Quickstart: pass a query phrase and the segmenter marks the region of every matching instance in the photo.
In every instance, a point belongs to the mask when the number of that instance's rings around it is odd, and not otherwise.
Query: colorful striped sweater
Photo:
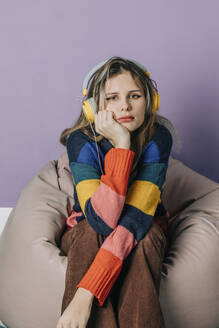
[[[96,145],[92,139],[80,130],[72,132],[68,137],[66,146],[69,159],[69,165],[74,181],[74,195],[75,201],[72,214],[67,220],[67,228],[72,228],[81,220],[86,218],[93,229],[106,237],[87,272],[77,286],[89,290],[98,300],[99,307],[103,305],[105,300],[122,269],[123,261],[137,244],[145,235],[150,228],[154,217],[164,215],[166,211],[160,198],[163,185],[165,181],[169,158],[172,146],[172,136],[167,128],[155,122],[155,132],[153,137],[143,150],[138,166],[138,173],[128,189],[128,183],[135,152],[128,149],[116,148],[105,138],[98,143],[101,163],[105,174],[101,174]]]

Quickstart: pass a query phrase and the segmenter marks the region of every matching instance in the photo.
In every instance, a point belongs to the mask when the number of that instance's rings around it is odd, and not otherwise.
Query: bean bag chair
[[[0,238],[0,319],[10,328],[55,328],[59,319],[65,284],[65,274],[67,266],[67,258],[60,249],[60,240],[65,227],[65,221],[69,214],[74,203],[73,188],[74,181],[69,166],[67,154],[65,151],[57,160],[52,160],[39,170],[38,174],[23,188],[16,204],[9,216]],[[168,169],[162,197],[164,204],[170,213],[170,220],[168,232],[169,244],[163,264],[159,297],[167,328],[214,328],[219,327],[219,286],[218,282],[219,272],[218,250],[219,246],[219,184],[199,174],[185,165],[180,161],[170,157]],[[80,261],[74,265],[80,265]]]

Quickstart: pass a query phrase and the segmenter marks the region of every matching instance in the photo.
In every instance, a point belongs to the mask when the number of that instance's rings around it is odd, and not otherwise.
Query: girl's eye
[[[112,96],[114,97],[110,97],[106,98],[106,100],[110,100],[116,97],[117,96]]]
[[[117,96],[114,96],[106,98],[106,100],[116,99],[114,98]],[[142,97],[139,95],[135,94],[131,96],[134,96],[132,97],[136,96],[138,98],[134,98],[136,99]]]

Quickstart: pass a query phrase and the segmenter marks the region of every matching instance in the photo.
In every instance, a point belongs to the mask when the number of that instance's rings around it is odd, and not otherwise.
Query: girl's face
[[[142,125],[144,119],[146,107],[146,100],[144,94],[143,89],[138,86],[129,71],[125,71],[117,75],[112,77],[106,81],[105,88],[105,109],[114,113],[114,119],[120,124],[124,125],[130,132],[135,130]],[[131,116],[134,118],[129,121],[122,121],[118,119],[126,116]]]

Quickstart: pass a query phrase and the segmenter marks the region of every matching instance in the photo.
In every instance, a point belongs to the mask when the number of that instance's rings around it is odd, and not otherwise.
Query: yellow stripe
[[[100,180],[98,179],[90,179],[79,182],[78,185],[77,183],[76,189],[79,202],[82,210],[84,214],[85,216],[85,214],[84,210],[86,201],[90,198],[91,198],[98,188],[100,184]]]
[[[133,183],[128,190],[127,195],[125,202],[125,203],[133,206],[136,207],[146,214],[152,215],[152,217],[155,213],[157,206],[160,201],[160,192],[159,187],[151,182],[147,181],[134,181]]]

